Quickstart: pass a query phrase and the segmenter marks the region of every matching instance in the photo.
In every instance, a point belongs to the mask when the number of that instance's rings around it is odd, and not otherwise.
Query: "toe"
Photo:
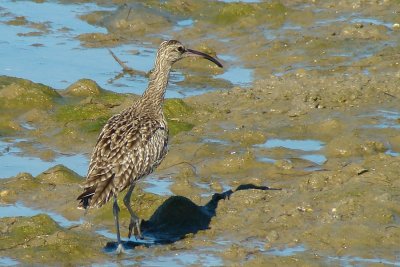
[[[122,243],[119,243],[117,249],[116,250],[116,254],[120,254],[124,252],[124,249]]]

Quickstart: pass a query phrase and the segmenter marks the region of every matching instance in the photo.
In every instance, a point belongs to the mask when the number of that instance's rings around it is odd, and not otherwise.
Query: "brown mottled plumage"
[[[149,85],[140,99],[135,102],[132,106],[121,113],[111,117],[103,128],[93,151],[86,181],[83,186],[84,192],[77,198],[80,200],[79,207],[85,209],[95,207],[100,207],[114,197],[114,203],[113,210],[116,222],[118,243],[118,253],[123,249],[120,239],[118,217],[119,208],[116,199],[119,192],[130,187],[124,199],[124,203],[131,215],[131,222],[129,226],[129,238],[134,227],[135,233],[140,236],[140,220],[132,210],[130,204],[130,198],[136,181],[149,174],[159,165],[167,153],[168,129],[162,108],[170,71],[173,64],[183,58],[188,57],[203,57],[213,62],[220,67],[223,67],[217,60],[206,54],[186,48],[177,40],[163,41],[158,50],[154,69],[149,79]]]

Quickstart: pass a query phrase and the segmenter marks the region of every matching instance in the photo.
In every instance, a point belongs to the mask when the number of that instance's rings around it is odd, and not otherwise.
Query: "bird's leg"
[[[124,203],[129,212],[131,216],[130,224],[129,225],[129,229],[128,238],[130,238],[132,233],[132,229],[133,229],[135,237],[140,237],[138,238],[143,239],[140,228],[141,222],[141,220],[135,213],[132,209],[130,203],[131,196],[135,186],[135,183],[132,183],[129,188],[124,198]]]
[[[117,236],[118,246],[116,251],[118,254],[122,252],[123,251],[123,247],[121,242],[119,226],[119,217],[118,219],[120,209],[117,202],[117,196],[115,195],[114,194],[113,212],[114,217],[115,221]]]

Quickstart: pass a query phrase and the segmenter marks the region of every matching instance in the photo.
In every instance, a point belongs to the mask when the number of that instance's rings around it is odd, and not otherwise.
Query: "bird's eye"
[[[184,48],[181,46],[180,45],[177,49],[178,51],[182,53],[183,51],[184,53]]]

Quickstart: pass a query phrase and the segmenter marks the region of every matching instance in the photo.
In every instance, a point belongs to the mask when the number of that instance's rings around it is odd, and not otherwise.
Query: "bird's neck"
[[[170,64],[162,64],[162,62],[157,62],[155,67],[149,78],[149,83],[147,88],[143,94],[142,98],[148,106],[156,109],[156,111],[162,111],[162,108],[164,100],[166,89],[168,83],[169,75],[171,68]]]

